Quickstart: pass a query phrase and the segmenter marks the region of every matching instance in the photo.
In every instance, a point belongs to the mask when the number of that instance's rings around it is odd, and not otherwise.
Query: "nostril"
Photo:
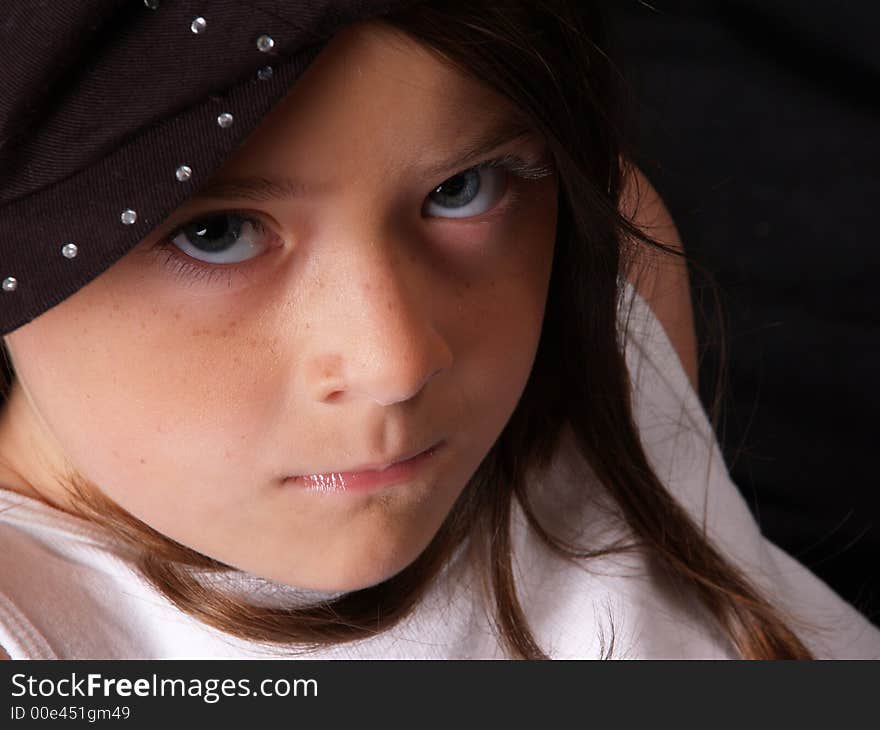
[[[343,390],[333,390],[324,397],[324,402],[329,403],[334,403],[339,400],[340,400],[344,392]]]

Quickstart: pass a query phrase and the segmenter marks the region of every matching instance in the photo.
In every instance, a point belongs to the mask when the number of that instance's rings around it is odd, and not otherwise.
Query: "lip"
[[[390,486],[411,480],[425,467],[434,460],[434,454],[444,446],[445,441],[441,441],[411,457],[402,459],[382,467],[374,468],[364,468],[354,471],[340,471],[321,474],[314,474],[289,477],[285,481],[312,491],[331,492],[367,491]]]

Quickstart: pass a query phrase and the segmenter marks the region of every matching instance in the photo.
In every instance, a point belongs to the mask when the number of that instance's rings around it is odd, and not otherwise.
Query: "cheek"
[[[122,300],[122,287],[109,288],[96,282],[8,337],[20,377],[49,430],[77,470],[113,495],[136,492],[145,484],[169,483],[187,471],[213,478],[239,465],[246,445],[242,437],[254,416],[246,404],[268,402],[256,391],[263,380],[256,375],[272,368],[273,343],[217,314],[196,324],[179,312],[143,303],[143,296]]]
[[[508,340],[511,345],[509,355],[521,351],[523,355],[534,354],[541,331],[552,265],[556,230],[555,187],[547,183],[532,187],[532,202],[523,213],[513,218],[503,234],[503,253],[496,267],[497,275],[492,278],[480,304],[475,309],[482,309],[500,338]],[[484,331],[489,332],[491,326],[484,326]],[[479,314],[473,318],[479,321]]]
[[[530,206],[528,214],[514,219],[503,235],[504,255],[497,259],[492,274],[476,284],[460,289],[459,313],[462,333],[466,333],[465,339],[456,343],[463,357],[479,360],[480,365],[471,369],[477,381],[471,385],[471,393],[482,394],[486,403],[493,401],[503,405],[506,413],[511,412],[525,385],[532,367],[541,333],[551,271],[556,230],[555,192],[551,188],[544,191],[546,205]]]

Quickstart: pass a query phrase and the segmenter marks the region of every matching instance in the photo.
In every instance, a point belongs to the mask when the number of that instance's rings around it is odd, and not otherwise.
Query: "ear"
[[[658,318],[675,349],[694,390],[698,392],[698,371],[697,348],[687,266],[683,260],[652,248],[645,244],[640,244],[634,265],[627,271],[627,277]],[[659,195],[643,174],[633,165],[624,163],[625,179],[620,201],[620,211],[650,237],[665,245],[683,252],[683,245],[671,216]]]

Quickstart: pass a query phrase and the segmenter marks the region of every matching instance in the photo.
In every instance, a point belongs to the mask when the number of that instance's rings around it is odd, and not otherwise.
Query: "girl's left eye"
[[[536,179],[551,174],[546,164],[531,164],[516,156],[508,156],[487,161],[461,172],[446,180],[428,195],[423,209],[426,216],[445,218],[466,218],[479,216],[491,210],[502,197],[509,186],[511,176],[529,179]]]
[[[481,215],[492,209],[504,193],[507,185],[507,174],[504,169],[496,167],[478,166],[457,174],[443,182],[429,194],[425,202],[424,212],[426,216],[448,218],[467,218]]]

